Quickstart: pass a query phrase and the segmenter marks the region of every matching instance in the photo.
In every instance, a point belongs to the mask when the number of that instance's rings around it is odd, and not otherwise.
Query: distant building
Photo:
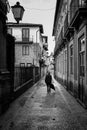
[[[55,68],[55,78],[59,81],[65,84],[63,85],[66,86],[67,90],[71,93],[76,97],[78,101],[87,107],[87,0],[62,0],[58,0],[56,6],[55,17],[54,19],[53,34],[55,37],[55,48],[54,52]]]
[[[14,23],[7,23],[8,29],[8,33],[14,36],[15,38],[15,66],[29,66],[34,65],[39,67],[39,60],[42,53],[43,46],[42,44],[42,40],[43,26],[39,24],[34,24],[22,23],[18,24]]]
[[[48,51],[48,36],[46,36],[42,35],[42,36],[43,47],[42,56],[44,62],[43,66],[44,64],[43,69],[45,75],[46,73],[48,64],[47,63]]]
[[[47,58],[48,69],[49,71],[54,70],[54,57],[52,52]]]
[[[48,49],[48,37],[46,36],[42,36],[43,46],[43,47],[46,52]]]
[[[46,62],[48,54],[48,37],[46,36],[42,36],[43,48],[42,56],[46,64]]]
[[[16,91],[24,86],[22,85],[26,83],[32,83],[30,82],[34,83],[38,81],[40,77],[40,60],[42,55],[43,45],[42,40],[43,26],[40,24],[36,24],[22,23],[16,24],[18,23],[9,23],[11,22],[7,23],[8,33],[15,37],[14,54],[14,91]]]

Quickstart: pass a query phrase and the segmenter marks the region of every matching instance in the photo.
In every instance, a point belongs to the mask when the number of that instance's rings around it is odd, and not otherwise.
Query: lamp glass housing
[[[17,5],[15,5],[11,7],[12,9],[12,11],[14,18],[17,22],[18,24],[21,19],[22,21],[23,14],[25,10],[24,11],[23,5],[22,7],[18,1],[16,4]]]

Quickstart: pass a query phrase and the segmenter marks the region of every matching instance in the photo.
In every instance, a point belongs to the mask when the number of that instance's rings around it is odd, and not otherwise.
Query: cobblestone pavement
[[[43,77],[43,79],[31,88],[28,90],[11,104],[10,107],[6,113],[0,117],[0,130],[87,130],[87,110],[82,107],[76,100],[76,99],[67,92],[64,87],[54,80],[53,82],[54,82],[56,89],[56,91],[51,90],[51,94],[47,94],[47,91],[45,83]]]

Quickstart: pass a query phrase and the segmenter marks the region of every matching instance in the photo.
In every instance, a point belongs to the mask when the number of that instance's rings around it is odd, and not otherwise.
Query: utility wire
[[[25,8],[26,11],[26,9],[29,10],[33,10],[44,11],[48,11],[56,9],[54,8],[56,7],[46,9],[34,8],[23,7]],[[9,2],[12,4],[14,2]]]
[[[45,9],[33,8],[25,8],[26,11],[26,9],[30,10],[34,10],[45,11],[54,10],[55,8],[54,6],[53,8]]]

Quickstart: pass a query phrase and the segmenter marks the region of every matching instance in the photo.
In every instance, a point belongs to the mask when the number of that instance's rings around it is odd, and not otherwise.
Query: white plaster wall
[[[38,33],[39,35],[39,27],[33,27],[35,28],[30,27],[30,37],[32,38],[33,36],[33,42],[36,43],[36,38],[38,43],[40,42],[39,37]],[[36,37],[37,35],[37,39]]]
[[[12,28],[12,34],[16,38],[16,41],[22,41],[22,28],[29,28],[29,37],[31,39],[33,38],[33,42],[36,43],[36,39],[37,39],[37,43],[39,43],[42,48],[42,42],[40,38],[40,30],[39,30],[39,27],[15,27],[15,28]],[[37,37],[37,38],[36,37]]]
[[[13,28],[12,30],[12,34],[15,38],[15,41],[22,41],[22,28]]]
[[[22,47],[23,43],[22,45],[20,44],[15,44],[15,65],[18,66],[19,66],[20,63],[25,63],[26,66],[27,63],[31,63],[37,66],[39,66],[39,61],[38,54],[40,54],[40,56],[43,49],[43,45],[42,40],[40,36],[40,32],[39,27],[29,27],[29,37],[31,41],[32,37],[33,39],[33,44],[28,44],[29,46],[30,51],[29,49],[29,55],[22,55]],[[22,29],[23,27],[16,27],[12,28],[12,35],[14,36],[16,40],[14,41],[18,42],[22,42]],[[34,45],[36,46],[36,50],[36,52],[35,54]],[[36,45],[36,39],[37,41],[38,45],[37,47]],[[28,27],[24,27],[25,28],[28,28]]]
[[[25,63],[26,66],[28,62],[29,63],[32,63],[33,65],[33,62],[34,54],[31,46],[29,46],[29,55],[22,55],[22,45],[18,44],[16,44],[15,47],[15,65],[18,66],[21,64],[19,63]]]

